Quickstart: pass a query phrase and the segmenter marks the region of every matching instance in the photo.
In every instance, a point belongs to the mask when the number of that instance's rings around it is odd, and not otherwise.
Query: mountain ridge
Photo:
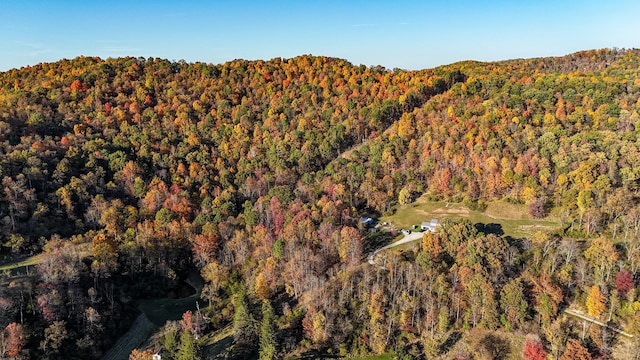
[[[106,59],[82,57],[0,73],[0,253],[6,261],[38,253],[36,271],[6,274],[14,285],[1,289],[0,330],[12,335],[11,353],[34,358],[58,358],[67,353],[79,358],[99,358],[139,313],[136,300],[149,306],[183,304],[176,296],[186,276],[199,272],[204,281],[199,308],[171,317],[183,320],[166,324],[161,337],[167,356],[208,354],[221,347],[195,340],[225,328],[225,351],[235,358],[372,354],[404,354],[416,358],[510,353],[514,358],[527,347],[558,356],[583,351],[597,357],[623,353],[626,340],[605,338],[594,329],[588,334],[561,314],[566,307],[587,312],[601,323],[607,308],[614,326],[637,336],[640,317],[637,278],[640,267],[640,247],[635,235],[640,231],[640,51],[603,48],[557,57],[489,62],[468,61],[417,71],[358,66],[342,59],[309,55],[264,61],[236,60],[216,65],[133,57]],[[360,217],[391,218],[400,211],[415,220],[442,207],[439,229],[407,249],[378,253],[376,268],[365,262],[365,254],[393,241],[393,226],[370,227]],[[496,219],[509,225],[474,223],[489,205],[494,212],[517,211],[518,219]],[[557,226],[527,226],[552,217]]]

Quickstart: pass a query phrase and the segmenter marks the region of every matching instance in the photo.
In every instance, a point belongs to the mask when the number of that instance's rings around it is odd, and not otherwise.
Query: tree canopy
[[[178,358],[202,358],[198,339],[201,331],[213,331],[233,322],[235,343],[247,345],[242,355],[266,358],[312,351],[351,354],[398,352],[422,356],[441,356],[457,335],[468,330],[533,332],[520,352],[528,356],[610,356],[615,340],[601,334],[581,334],[578,326],[568,326],[566,336],[557,330],[567,307],[575,307],[637,335],[640,312],[636,281],[640,264],[640,114],[640,51],[602,48],[561,57],[485,63],[468,61],[420,71],[357,66],[341,59],[311,55],[255,61],[237,60],[220,65],[128,57],[113,59],[82,57],[0,73],[0,238],[3,256],[12,258],[41,253],[36,271],[25,284],[16,282],[0,289],[0,352],[5,356],[97,358],[128,328],[136,312],[135,300],[175,294],[188,276],[198,273],[204,282],[200,296],[208,305],[196,328],[176,329],[164,338]],[[475,205],[499,199],[526,206],[531,218],[560,217],[565,227],[557,233],[522,239],[480,232],[469,220],[444,222],[435,233],[424,237],[417,250],[387,254],[384,270],[366,263],[365,256],[378,244],[358,219],[365,214],[386,214],[422,195]]]

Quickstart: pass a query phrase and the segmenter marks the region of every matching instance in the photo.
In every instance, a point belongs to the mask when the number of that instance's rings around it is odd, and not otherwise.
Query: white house
[[[436,232],[435,231],[438,224],[438,223],[437,219],[433,219],[429,222],[422,222],[421,226],[421,230],[424,231]]]
[[[364,216],[360,218],[361,223],[366,227],[372,226],[374,223],[375,222],[374,219],[368,217],[364,217]]]
[[[158,350],[156,353],[152,355],[152,360],[162,360],[162,357],[163,349]]]

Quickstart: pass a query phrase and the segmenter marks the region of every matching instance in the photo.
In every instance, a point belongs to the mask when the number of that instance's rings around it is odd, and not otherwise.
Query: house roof
[[[422,222],[421,226],[424,227],[435,227],[439,224],[438,223],[437,219],[433,219],[429,222],[425,221]]]

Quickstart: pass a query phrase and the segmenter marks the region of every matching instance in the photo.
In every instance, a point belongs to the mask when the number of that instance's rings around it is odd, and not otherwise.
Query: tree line
[[[264,61],[238,60],[218,65],[138,58],[103,59],[82,57],[0,73],[0,175],[3,181],[0,226],[4,256],[15,257],[41,253],[36,275],[13,281],[0,292],[3,350],[10,356],[58,358],[67,353],[78,358],[98,358],[128,326],[136,314],[135,298],[163,297],[192,271],[202,275],[206,316],[187,315],[180,324],[172,324],[165,341],[176,359],[197,353],[198,336],[233,323],[233,356],[272,358],[313,351],[348,354],[397,352],[398,356],[438,356],[454,349],[471,357],[473,347],[487,354],[503,351],[499,328],[527,335],[527,350],[559,357],[568,351],[585,351],[593,356],[610,355],[619,344],[609,333],[583,333],[560,315],[571,304],[636,334],[638,250],[638,131],[640,87],[637,77],[640,56],[636,50],[603,49],[561,57],[489,63],[464,62],[418,72],[359,66],[340,59],[310,56]],[[363,254],[373,246],[373,238],[358,224],[361,213],[390,213],[399,202],[406,203],[424,193],[481,208],[487,201],[502,199],[527,205],[531,217],[543,218],[553,211],[565,225],[561,232],[516,239],[481,233],[469,222],[446,223],[438,234],[425,236],[418,250],[388,257],[386,272],[363,264]],[[475,330],[482,334],[475,345],[455,340]]]

